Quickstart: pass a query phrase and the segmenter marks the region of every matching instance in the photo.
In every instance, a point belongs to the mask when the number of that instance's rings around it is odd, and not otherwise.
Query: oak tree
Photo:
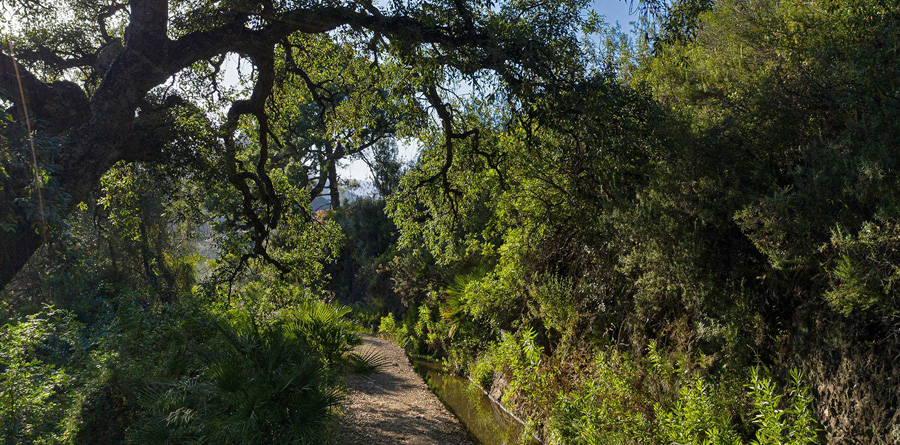
[[[566,76],[572,60],[578,57],[577,41],[584,3],[570,0],[544,2],[521,0],[497,3],[481,0],[419,0],[378,3],[365,0],[292,1],[288,0],[127,0],[6,0],[3,5],[2,51],[0,55],[0,99],[6,107],[0,137],[0,287],[5,286],[47,239],[50,226],[87,199],[105,173],[118,162],[164,162],[167,148],[186,139],[172,117],[187,110],[206,117],[212,135],[215,167],[242,198],[241,218],[252,240],[245,257],[267,259],[266,242],[281,220],[285,205],[269,174],[274,147],[289,144],[277,136],[279,112],[287,102],[274,99],[289,81],[306,91],[306,100],[316,105],[322,119],[350,95],[334,86],[346,80],[340,71],[330,77],[319,75],[335,63],[315,48],[316,39],[326,41],[369,69],[375,80],[406,79],[389,87],[367,86],[363,90],[406,98],[398,101],[418,110],[417,119],[429,120],[433,109],[441,120],[448,163],[452,160],[453,140],[473,136],[454,123],[453,108],[449,103],[453,79],[486,85],[503,94],[532,94],[554,79]],[[252,67],[247,94],[224,94],[221,88],[221,68],[228,55],[235,55]],[[378,119],[364,119],[359,130],[343,136],[356,148],[379,141],[387,132]],[[326,165],[348,148],[346,144],[316,144],[317,149],[327,148],[320,163]],[[364,106],[352,106],[365,118],[381,102],[359,94]],[[255,152],[249,157],[236,156],[236,147],[249,147]]]

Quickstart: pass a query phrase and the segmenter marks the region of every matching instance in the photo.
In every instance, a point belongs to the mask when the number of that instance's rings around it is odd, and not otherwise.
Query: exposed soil
[[[334,443],[368,445],[408,444],[475,445],[461,424],[429,389],[422,379],[413,369],[405,353],[398,345],[380,338],[364,335],[364,344],[358,347],[359,351],[375,350],[387,359],[388,365],[380,371],[366,375],[353,375],[348,378],[349,396],[345,406],[345,417],[337,431],[344,437],[335,437]]]

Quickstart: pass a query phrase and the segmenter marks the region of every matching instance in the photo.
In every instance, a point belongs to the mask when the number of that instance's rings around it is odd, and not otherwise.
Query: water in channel
[[[541,444],[529,436],[524,443],[521,439],[525,426],[507,412],[468,379],[444,373],[440,362],[412,359],[412,363],[417,372],[421,375],[431,389],[442,401],[463,423],[475,439],[483,445]]]

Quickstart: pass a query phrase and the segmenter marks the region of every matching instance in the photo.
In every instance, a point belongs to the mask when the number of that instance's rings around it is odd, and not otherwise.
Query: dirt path
[[[345,437],[337,438],[334,443],[368,445],[409,444],[474,445],[458,420],[449,412],[415,372],[402,349],[394,343],[372,336],[364,336],[364,344],[357,348],[361,351],[374,349],[388,359],[389,365],[381,371],[367,375],[353,375],[348,379],[349,397],[345,407],[346,416],[338,430]]]

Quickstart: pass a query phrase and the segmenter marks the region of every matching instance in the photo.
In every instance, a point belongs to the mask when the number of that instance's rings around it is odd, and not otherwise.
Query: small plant
[[[485,390],[489,391],[493,383],[494,375],[495,373],[490,358],[484,357],[478,360],[472,365],[472,369],[470,375],[475,382]]]
[[[757,445],[783,444],[796,445],[802,445],[816,443],[818,434],[818,430],[812,411],[812,399],[808,392],[808,388],[802,384],[802,373],[795,368],[790,371],[791,380],[787,400],[776,393],[775,385],[772,380],[761,375],[759,368],[753,368],[751,372],[751,380],[748,386],[756,413],[753,421],[759,428],[756,433],[756,437],[752,444]]]
[[[398,327],[397,326],[393,316],[389,314],[390,315],[383,316],[379,325],[379,334],[383,337],[392,341],[398,344],[402,347],[405,347],[409,341],[408,327],[404,324]]]
[[[493,356],[499,366],[505,368],[510,375],[510,388],[515,393],[528,394],[540,387],[544,384],[545,375],[538,370],[543,358],[543,351],[535,342],[536,333],[529,327],[520,332],[521,341],[515,335],[508,333],[503,334],[500,342],[493,352]]]
[[[391,364],[391,361],[386,357],[373,349],[365,349],[359,352],[353,352],[348,357],[349,363],[353,372],[359,374],[369,374],[379,372],[383,370]]]
[[[48,306],[38,313],[0,326],[0,438],[6,443],[48,443],[64,440],[63,420],[73,401],[71,394],[67,394],[75,380],[64,367],[72,349],[78,345],[75,335],[78,326],[71,314]]]
[[[281,314],[282,319],[290,335],[296,336],[301,348],[321,358],[326,366],[339,365],[350,352],[353,347],[362,343],[361,337],[356,331],[356,326],[347,317],[351,309],[345,306],[324,303],[312,298]]]
[[[379,334],[389,339],[393,339],[394,333],[396,329],[396,324],[393,316],[389,314],[381,318],[378,330]]]
[[[659,424],[658,433],[661,443],[692,443],[708,445],[740,444],[740,439],[721,408],[717,404],[712,395],[709,386],[698,376],[690,376],[686,383],[681,386],[674,404],[671,409],[665,410],[659,405],[654,406],[658,416],[657,420]]]

